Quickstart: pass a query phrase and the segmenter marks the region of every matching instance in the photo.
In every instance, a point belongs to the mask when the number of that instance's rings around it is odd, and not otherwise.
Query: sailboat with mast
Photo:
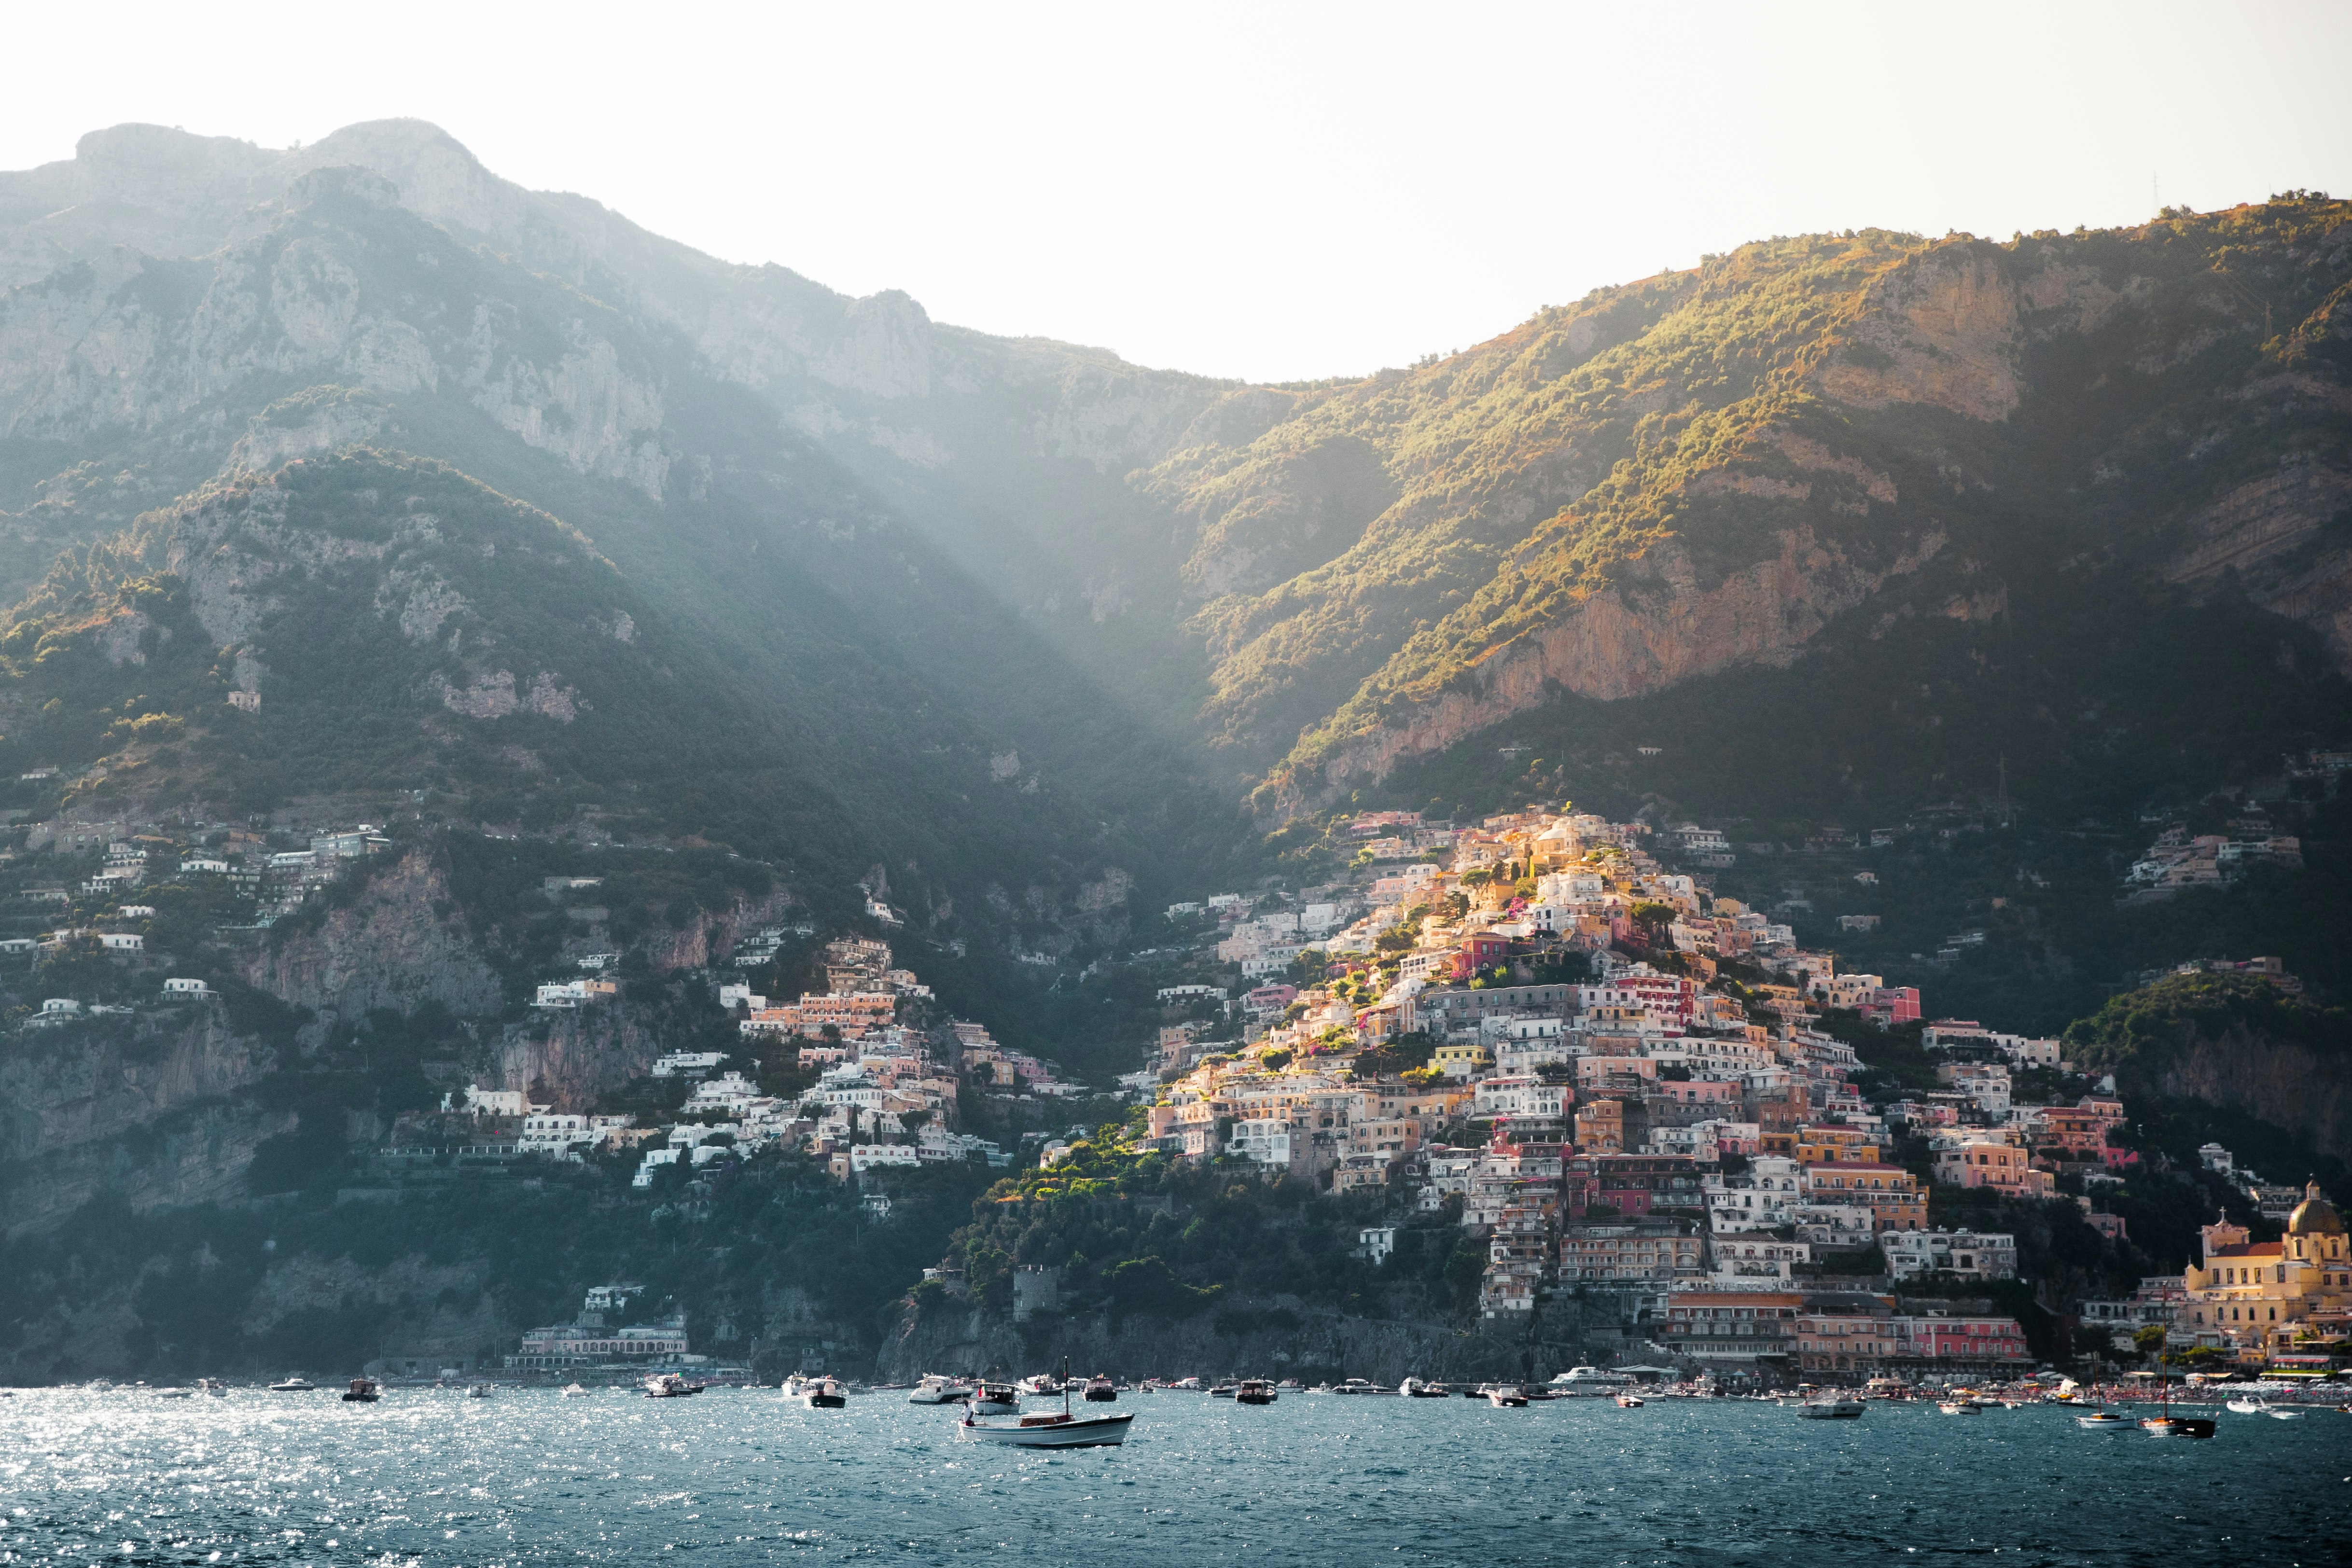
[[[2159,1416],[2142,1418],[2140,1427],[2155,1436],[2196,1438],[2210,1438],[2215,1435],[2216,1424],[2212,1418],[2171,1416],[2169,1406],[2170,1377],[2167,1376],[2161,1380],[2162,1407]]]

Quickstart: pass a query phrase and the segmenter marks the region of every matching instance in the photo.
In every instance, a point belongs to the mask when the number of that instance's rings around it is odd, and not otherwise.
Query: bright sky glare
[[[1872,225],[1939,234],[2136,223],[2162,203],[2210,209],[2294,186],[2352,192],[2352,6],[2341,4],[1605,5],[1146,4],[510,5],[419,0],[397,8],[229,3],[21,7],[6,22],[13,79],[0,100],[0,169],[67,158],[85,131],[137,120],[284,147],[358,120],[411,115],[438,123],[509,180],[590,194],[652,229],[734,261],[780,263],[851,294],[902,287],[945,322],[1102,345],[1147,364],[1263,380],[1356,373],[1480,341],[1542,307],[1766,235]]]

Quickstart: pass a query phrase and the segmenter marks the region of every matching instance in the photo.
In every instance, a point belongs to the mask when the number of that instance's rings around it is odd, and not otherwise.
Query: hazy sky
[[[905,288],[944,321],[1106,345],[1136,361],[1262,380],[1357,372],[1476,342],[1547,305],[1768,235],[1865,225],[1987,234],[2142,220],[2158,178],[2164,202],[2210,209],[2294,185],[2352,192],[2352,4],[1730,5],[334,5],[309,4],[16,7],[5,23],[11,80],[0,99],[0,168],[66,158],[84,131],[139,120],[283,146],[360,120],[412,115],[437,122],[509,179],[593,195],[647,226],[734,261],[778,261],[845,292]]]

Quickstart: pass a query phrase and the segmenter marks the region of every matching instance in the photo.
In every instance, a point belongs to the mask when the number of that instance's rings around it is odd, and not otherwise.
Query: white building
[[[1228,1154],[1265,1166],[1286,1167],[1292,1159],[1292,1128],[1287,1121],[1271,1117],[1253,1117],[1235,1122],[1227,1147]]]
[[[651,1070],[651,1075],[656,1079],[675,1076],[702,1077],[717,1068],[725,1059],[723,1052],[671,1052],[657,1059]]]
[[[443,1113],[470,1113],[477,1116],[523,1116],[530,1108],[522,1091],[493,1091],[469,1085],[465,1089],[445,1095],[441,1106]]]
[[[1907,1279],[1932,1272],[1948,1272],[1962,1279],[2003,1280],[2015,1277],[2016,1250],[2013,1234],[1931,1230],[1884,1233],[1879,1240],[1893,1278]]]
[[[1537,1078],[1525,1076],[1494,1076],[1478,1081],[1474,1087],[1474,1114],[1480,1117],[1507,1116],[1516,1118],[1557,1119],[1562,1116],[1570,1090],[1568,1085],[1547,1083]]]

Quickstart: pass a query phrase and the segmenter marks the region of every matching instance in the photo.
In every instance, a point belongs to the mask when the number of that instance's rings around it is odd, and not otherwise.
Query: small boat
[[[1528,1406],[1529,1399],[1527,1391],[1518,1387],[1497,1385],[1486,1389],[1486,1396],[1491,1406],[1498,1408],[1523,1408]]]
[[[1860,1399],[1844,1396],[1832,1396],[1803,1401],[1797,1406],[1800,1417],[1806,1419],[1858,1419],[1864,1415],[1865,1406]]]
[[[1106,1375],[1097,1375],[1087,1381],[1082,1397],[1087,1402],[1117,1402],[1118,1391],[1112,1380]]]
[[[1615,1399],[1616,1406],[1622,1408],[1642,1408],[1645,1402],[1641,1396],[1628,1393],[1616,1395]]]
[[[206,1396],[215,1398],[226,1398],[229,1392],[226,1385],[222,1381],[206,1377],[198,1379],[195,1385],[196,1389]]]
[[[313,1392],[316,1386],[299,1374],[295,1374],[278,1383],[268,1385],[268,1391],[275,1393]]]
[[[1231,1399],[1236,1396],[1237,1385],[1233,1384],[1219,1384],[1212,1386],[1208,1391],[1213,1398],[1223,1398]]]
[[[841,1409],[845,1407],[845,1395],[841,1385],[830,1376],[808,1380],[800,1396],[804,1407],[811,1409]]]
[[[2103,1410],[2095,1414],[2075,1416],[2078,1426],[2084,1429],[2099,1430],[2126,1429],[2132,1423],[2111,1411]]]
[[[1981,1407],[1975,1401],[1969,1399],[1938,1401],[1938,1408],[1945,1415],[1975,1415],[1979,1413]]]
[[[1415,1398],[1444,1398],[1450,1396],[1450,1391],[1444,1384],[1437,1382],[1425,1382],[1413,1378],[1408,1378],[1400,1384],[1398,1391],[1401,1396]]]
[[[465,1396],[473,1399],[485,1399],[491,1396],[492,1389],[490,1385],[484,1383],[477,1383],[467,1386]]]
[[[935,1374],[923,1376],[908,1395],[908,1403],[923,1405],[961,1404],[971,1397],[973,1392],[972,1385],[964,1380]]]
[[[1330,1394],[1338,1392],[1326,1381],[1308,1388],[1305,1391],[1311,1394]],[[2352,1409],[2347,1409],[2347,1414],[2352,1414]]]
[[[969,1405],[958,1427],[959,1439],[1026,1448],[1060,1448],[1121,1445],[1135,1416],[1129,1413],[1079,1416],[1070,1411],[1070,1381],[1066,1364],[1061,1385],[1064,1408],[1061,1412],[1019,1416],[1010,1422],[990,1422],[980,1419],[976,1401]]]
[[[976,1385],[968,1401],[976,1411],[990,1414],[1003,1414],[1016,1411],[1019,1407],[1020,1393],[1013,1385],[983,1382]]]
[[[587,1393],[583,1386],[575,1382],[568,1385],[562,1391],[562,1396],[567,1398],[586,1396]]]
[[[688,1384],[680,1375],[676,1373],[664,1373],[646,1377],[642,1385],[646,1396],[658,1398],[669,1398],[692,1396],[704,1391],[704,1384]]]
[[[1161,1387],[1168,1391],[1202,1392],[1203,1387],[1201,1379],[1196,1376],[1187,1376],[1172,1382],[1162,1384]]]
[[[2216,1422],[2210,1418],[2172,1417],[2169,1412],[2169,1378],[2162,1385],[2162,1408],[2158,1416],[2143,1418],[2138,1425],[2152,1436],[2199,1439],[2210,1439],[2216,1434]]]
[[[1282,1380],[1276,1385],[1277,1388],[1297,1391],[1303,1391],[1305,1386],[1299,1379],[1293,1377]]]
[[[1361,1396],[1383,1395],[1391,1392],[1362,1378],[1351,1378],[1331,1388],[1330,1392],[1340,1395]]]
[[[380,1385],[375,1380],[362,1376],[350,1379],[347,1391],[341,1396],[342,1402],[367,1403],[376,1402],[380,1397]]]
[[[961,1439],[1022,1447],[1059,1448],[1120,1445],[1135,1417],[1130,1412],[1081,1417],[1066,1412],[1021,1416],[1013,1422],[984,1422],[969,1411],[959,1424],[958,1436]]]
[[[1019,1380],[1014,1386],[1023,1396],[1049,1397],[1058,1396],[1061,1392],[1060,1382],[1050,1374],[1039,1374]]]
[[[1234,1396],[1238,1405],[1265,1406],[1276,1402],[1278,1396],[1273,1383],[1261,1379],[1244,1379],[1236,1386]]]

